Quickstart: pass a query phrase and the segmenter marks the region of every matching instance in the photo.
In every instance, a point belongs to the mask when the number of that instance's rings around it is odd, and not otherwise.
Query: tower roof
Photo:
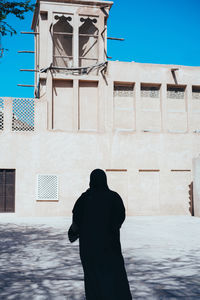
[[[45,2],[53,3],[74,4],[84,5],[87,6],[87,5],[97,7],[105,7],[108,9],[110,9],[112,7],[113,3],[112,1],[96,0],[36,0],[36,4],[34,14],[31,28],[33,29],[35,24],[35,20],[36,16],[38,13],[39,4],[44,1]]]

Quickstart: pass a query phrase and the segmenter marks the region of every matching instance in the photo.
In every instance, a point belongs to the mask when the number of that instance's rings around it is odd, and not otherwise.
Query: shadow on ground
[[[181,256],[174,259],[169,258],[167,259],[151,260],[146,258],[144,259],[138,259],[131,248],[129,252],[125,251],[124,256],[125,256],[126,266],[128,276],[132,294],[134,299],[152,299],[161,300],[168,299],[172,300],[176,299],[189,300],[200,299],[200,259],[197,260],[196,255]],[[136,250],[140,252],[140,249]]]
[[[34,226],[34,227],[18,225],[5,224],[0,226],[0,299],[49,299],[65,299],[80,300],[84,299],[83,273],[78,251],[78,245],[70,245],[67,239],[67,230],[52,228],[44,226]]]
[[[60,228],[48,227],[45,225],[36,225],[32,226],[7,224],[0,224],[0,299],[39,300],[49,300],[53,299],[58,300],[84,300],[84,292],[83,273],[79,255],[78,243],[70,244],[67,238],[67,228]],[[200,299],[200,277],[199,273],[200,261],[192,252],[189,256],[183,254],[175,259],[164,259],[152,260],[146,257],[142,259],[137,256],[141,249],[126,249],[123,251],[133,299],[193,299]]]

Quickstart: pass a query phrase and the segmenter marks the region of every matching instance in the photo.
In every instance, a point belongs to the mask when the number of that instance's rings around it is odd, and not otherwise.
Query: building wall
[[[189,208],[189,186],[193,180],[193,168],[192,161],[200,152],[199,120],[200,108],[199,99],[192,96],[192,86],[200,86],[199,68],[178,66],[177,76],[178,86],[185,86],[185,99],[167,99],[167,85],[174,84],[170,66],[133,63],[109,62],[107,72],[104,78],[100,76],[68,76],[61,74],[53,76],[54,88],[52,114],[49,113],[48,85],[48,80],[43,77],[43,85],[40,99],[35,100],[35,131],[13,131],[11,126],[12,122],[12,98],[4,99],[4,129],[0,133],[0,168],[16,168],[16,214],[40,216],[69,215],[76,200],[88,187],[90,172],[96,168],[101,168],[106,171],[110,188],[116,190],[122,196],[128,215],[190,215]],[[51,174],[58,175],[58,200],[37,201],[37,174]],[[141,85],[147,86],[158,85],[160,89],[160,98],[152,98],[145,88],[141,93]],[[48,128],[48,118],[53,118],[53,129]],[[125,91],[125,97],[117,85],[128,87]]]

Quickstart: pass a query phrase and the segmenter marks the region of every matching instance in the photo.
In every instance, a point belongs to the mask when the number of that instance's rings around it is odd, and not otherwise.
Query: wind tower
[[[39,97],[41,101],[47,102],[47,129],[52,130],[77,131],[80,130],[98,130],[102,126],[99,122],[98,114],[100,94],[100,90],[105,81],[104,75],[107,65],[107,20],[109,15],[109,11],[113,3],[109,1],[85,0],[37,0],[36,6],[32,23],[32,27],[35,35],[35,70],[36,68],[35,82],[36,87],[35,94]]]

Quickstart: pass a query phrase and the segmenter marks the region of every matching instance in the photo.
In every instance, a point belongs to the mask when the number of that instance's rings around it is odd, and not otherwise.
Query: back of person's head
[[[89,183],[90,189],[108,189],[107,178],[106,174],[103,170],[99,169],[96,169],[92,171],[90,175],[90,185]]]

